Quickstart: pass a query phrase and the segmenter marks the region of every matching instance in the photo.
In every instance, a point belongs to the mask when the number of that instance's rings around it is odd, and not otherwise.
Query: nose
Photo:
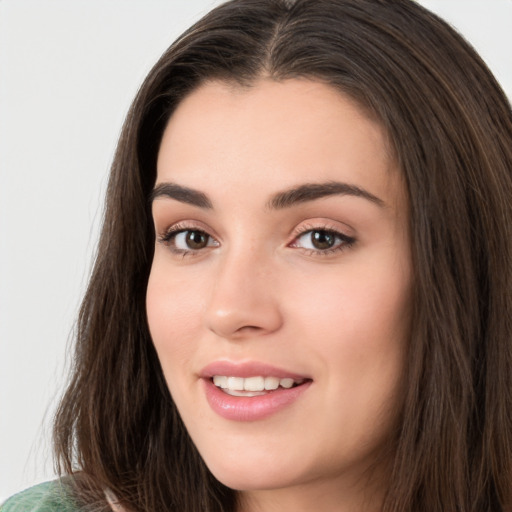
[[[219,270],[215,278],[211,297],[207,307],[206,316],[206,326],[218,336],[228,339],[239,339],[267,334],[277,331],[281,326],[283,321],[279,300],[279,290],[271,262],[263,256],[250,251],[228,255],[219,262]]]

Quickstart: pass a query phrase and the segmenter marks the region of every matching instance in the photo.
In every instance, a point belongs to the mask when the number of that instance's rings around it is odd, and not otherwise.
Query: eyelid
[[[201,231],[205,233],[214,239],[218,241],[219,237],[215,234],[211,228],[200,221],[192,220],[185,220],[181,221],[177,221],[166,225],[163,229],[157,230],[157,237],[159,241],[165,241],[164,239],[169,236],[173,234],[177,233],[181,231]]]
[[[348,226],[344,225],[340,223],[325,219],[322,219],[311,219],[300,224],[294,228],[290,236],[294,239],[301,235],[310,231],[319,230],[323,230],[338,233],[348,238],[355,238],[353,232],[354,230]]]
[[[158,242],[166,246],[172,255],[183,258],[188,257],[200,256],[205,253],[207,249],[211,249],[220,245],[218,238],[211,233],[212,230],[204,226],[203,222],[186,220],[173,223],[164,229],[158,232],[157,237]],[[205,247],[196,249],[182,249],[175,246],[173,242],[177,235],[189,231],[196,231],[204,233],[208,237],[215,242],[211,246],[209,242]]]
[[[308,255],[315,256],[328,256],[345,250],[353,246],[357,241],[355,236],[347,234],[345,229],[341,229],[339,225],[335,225],[331,222],[319,219],[318,221],[309,221],[306,223],[299,225],[292,234],[293,240],[289,242],[288,246],[302,251]],[[343,242],[331,248],[323,249],[316,249],[306,248],[295,245],[298,239],[304,235],[317,231],[323,231],[334,234]]]

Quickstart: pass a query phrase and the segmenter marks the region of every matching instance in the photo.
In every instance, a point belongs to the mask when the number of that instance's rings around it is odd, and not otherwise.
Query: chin
[[[293,480],[290,479],[290,475],[286,473],[286,478],[283,478],[283,473],[278,474],[274,471],[268,471],[268,468],[254,467],[248,468],[243,468],[238,470],[233,470],[233,468],[221,467],[210,468],[210,470],[217,480],[226,486],[234,490],[243,491],[269,490],[287,487],[293,484]]]
[[[213,476],[223,484],[232,489],[241,491],[273,489],[287,486],[296,476],[292,470],[293,465],[288,464],[280,458],[276,459],[275,453],[270,457],[264,457],[261,452],[252,454],[239,450],[228,450],[219,454],[202,454],[203,459]]]
[[[317,478],[321,473],[312,461],[308,461],[303,457],[286,457],[286,451],[277,449],[269,453],[262,449],[255,453],[239,450],[234,450],[211,457],[206,456],[204,460],[210,471],[216,479],[229,488],[239,491],[259,491],[281,489],[306,483]]]

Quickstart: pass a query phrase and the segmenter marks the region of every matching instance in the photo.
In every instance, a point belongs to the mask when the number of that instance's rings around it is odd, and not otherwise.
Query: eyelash
[[[174,242],[175,238],[181,233],[189,232],[196,232],[205,234],[208,238],[213,239],[205,230],[197,228],[197,226],[192,226],[184,223],[180,223],[172,226],[168,229],[158,238],[159,242],[169,247],[169,248],[173,254],[181,256],[184,258],[188,256],[192,256],[197,255],[200,250],[196,250],[192,249],[188,250],[179,249],[175,247]]]
[[[303,250],[307,255],[314,256],[328,256],[337,253],[339,253],[350,248],[355,244],[356,240],[355,238],[347,235],[332,227],[325,225],[303,225],[294,235],[293,242],[289,245],[293,247],[295,242],[308,233],[321,232],[328,235],[332,235],[341,242],[336,246],[326,249],[314,249],[298,248]]]
[[[288,246],[300,249],[309,256],[328,256],[343,251],[352,247],[355,243],[356,239],[341,232],[329,226],[320,225],[314,226],[302,226],[295,234],[292,242]],[[172,253],[183,257],[198,255],[203,249],[191,249],[187,250],[175,248],[174,241],[179,234],[189,232],[195,232],[204,234],[211,240],[215,240],[207,231],[197,228],[197,226],[193,226],[182,223],[173,225],[157,238],[159,242],[169,247]],[[333,247],[325,249],[312,249],[297,247],[296,242],[307,233],[321,232],[325,234],[334,236],[338,241],[337,245]]]

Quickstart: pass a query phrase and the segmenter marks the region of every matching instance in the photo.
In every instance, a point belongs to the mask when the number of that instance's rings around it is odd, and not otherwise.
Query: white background
[[[219,1],[209,0],[0,0],[0,500],[30,485],[53,477],[49,438],[51,419],[57,398],[65,383],[66,349],[81,296],[85,287],[102,213],[101,204],[109,168],[122,122],[131,100],[145,75],[165,48],[186,28]],[[453,24],[471,41],[487,62],[508,94],[512,99],[512,0],[422,0],[422,4],[437,12]]]

